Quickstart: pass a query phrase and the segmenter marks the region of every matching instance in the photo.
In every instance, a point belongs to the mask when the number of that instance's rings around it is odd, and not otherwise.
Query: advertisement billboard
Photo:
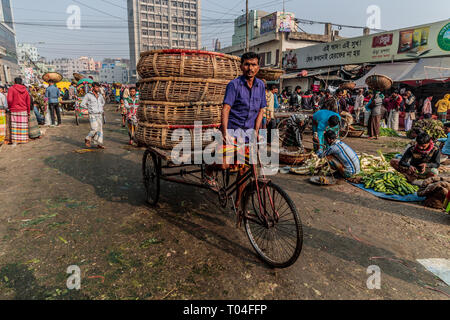
[[[262,17],[261,19],[260,34],[263,34],[276,30],[277,24],[277,14],[276,12],[269,15]]]
[[[285,60],[290,69],[302,69],[351,64],[372,63],[390,61],[398,61],[440,56],[450,55],[450,20],[446,20],[430,24],[397,30],[366,36],[346,39],[297,49],[292,52],[285,53]],[[291,58],[295,55],[295,59]],[[294,59],[295,65],[292,62]]]

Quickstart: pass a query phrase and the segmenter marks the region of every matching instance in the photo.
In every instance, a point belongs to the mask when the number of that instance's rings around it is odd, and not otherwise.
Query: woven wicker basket
[[[139,91],[141,100],[174,102],[191,102],[214,101],[218,101],[223,100],[228,82],[228,80],[194,78],[161,77],[155,77],[157,78],[144,79],[139,84]]]
[[[267,81],[275,81],[279,79],[284,72],[284,71],[280,69],[270,68],[260,68],[260,69],[257,75],[256,76],[257,78],[266,80]]]
[[[221,115],[222,103],[221,101],[213,102],[201,102],[189,104],[185,103],[163,102],[147,101],[141,101],[137,116],[140,121],[148,122],[158,124],[175,125],[179,124],[188,125],[193,125],[195,121],[201,121],[203,125],[215,124],[221,122]]]
[[[46,82],[50,81],[54,81],[55,83],[60,82],[63,78],[63,76],[57,72],[50,72],[43,75],[42,79]]]
[[[305,153],[299,153],[295,154],[283,152],[281,151],[279,154],[279,159],[280,163],[288,164],[293,165],[299,165],[311,158],[312,154],[310,149],[305,149]]]
[[[87,77],[79,73],[73,73],[73,76],[76,81],[77,82],[82,79]]]
[[[370,89],[383,91],[384,90],[388,90],[392,87],[393,83],[393,80],[387,76],[374,74],[366,78],[366,81],[365,81],[367,85]]]
[[[347,82],[342,84],[338,87],[341,89],[346,90],[352,90],[356,87],[356,83],[354,82]]]
[[[164,77],[197,77],[215,79],[224,79],[231,80],[241,75],[240,64],[241,59],[236,56],[226,55],[221,53],[195,50],[173,49],[167,50],[158,50],[143,52],[137,66],[137,70],[141,78]]]
[[[349,130],[347,136],[348,137],[353,137],[355,138],[360,137],[364,134],[365,130]]]
[[[182,126],[184,125],[160,125],[142,122],[139,121],[135,137],[137,141],[145,145],[156,147],[163,149],[171,149],[176,146],[182,146],[185,148],[193,148],[195,140],[199,142],[205,131],[212,129],[216,130],[221,125],[219,124],[206,125],[201,127],[202,135],[194,134],[194,126],[190,125]],[[172,135],[176,129],[187,129],[190,135],[190,139],[180,139],[172,142]],[[202,140],[202,147],[205,147],[212,142],[207,140]]]

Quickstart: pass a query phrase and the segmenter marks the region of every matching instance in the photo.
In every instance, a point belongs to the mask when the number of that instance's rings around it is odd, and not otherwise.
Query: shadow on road
[[[283,186],[287,190],[306,195],[310,194],[316,196],[322,197],[328,199],[325,201],[332,203],[336,201],[341,201],[360,206],[373,210],[383,211],[412,218],[446,225],[450,225],[450,221],[447,214],[442,213],[431,210],[424,207],[418,207],[407,203],[378,199],[372,199],[361,195],[355,192],[350,194],[349,193],[336,191],[330,188],[316,186],[312,185],[305,181],[300,182],[297,180],[293,180],[286,178]],[[355,187],[355,190],[360,190]]]
[[[381,268],[382,272],[398,279],[414,284],[428,284],[436,282],[432,274],[426,271],[421,265],[416,262],[396,258],[394,254],[388,250],[368,244],[363,243],[348,237],[335,234],[327,231],[306,226],[304,227],[305,239],[305,246],[309,246],[313,248],[318,249],[341,259],[354,263],[356,263],[365,268],[371,265],[377,265]],[[383,257],[383,259],[369,259],[373,257]],[[397,260],[389,260],[388,258]]]
[[[88,184],[94,187],[96,195],[109,201],[118,202],[125,202],[139,206],[145,202],[144,189],[142,185],[141,166],[140,162],[136,162],[125,159],[122,156],[109,153],[105,151],[90,152],[82,154],[72,153],[57,155],[44,160],[46,165],[59,171],[85,184]],[[81,194],[86,194],[87,190],[80,190],[67,183],[68,191]],[[70,139],[59,137],[58,140],[80,147],[77,143]]]
[[[4,284],[7,287],[14,290],[15,295],[12,299],[19,300],[70,300],[74,299],[79,300],[86,300],[90,298],[82,294],[77,290],[69,290],[66,288],[61,289],[54,287],[48,287],[39,285],[33,273],[26,265],[18,264],[8,264],[0,267],[0,279]]]

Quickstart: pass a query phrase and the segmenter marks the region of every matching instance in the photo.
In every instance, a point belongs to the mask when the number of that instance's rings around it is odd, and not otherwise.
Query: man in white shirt
[[[364,90],[362,89],[361,88],[358,92],[358,94],[355,101],[355,107],[354,107],[356,119],[356,123],[359,123],[360,121],[360,113],[362,109],[364,106],[364,96],[363,94]]]
[[[100,92],[100,84],[94,81],[92,91],[85,95],[81,104],[82,107],[88,110],[91,129],[88,135],[85,139],[85,145],[90,149],[92,140],[97,143],[97,147],[101,149],[105,149],[103,142],[103,117],[105,101],[103,97]]]

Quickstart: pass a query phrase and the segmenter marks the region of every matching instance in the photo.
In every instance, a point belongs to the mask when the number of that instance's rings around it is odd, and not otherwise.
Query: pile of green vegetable
[[[379,149],[378,156],[370,155],[363,153],[360,157],[360,163],[361,173],[358,175],[362,177],[362,181],[366,189],[374,189],[375,191],[384,193],[388,195],[398,194],[399,195],[405,195],[417,192],[418,187],[409,184],[404,176],[391,167],[386,157],[394,156],[398,153],[387,153],[385,156]]]
[[[386,161],[389,162],[396,156],[400,153],[398,152],[391,152],[387,153],[383,153],[383,156]]]
[[[392,194],[402,195],[406,195],[416,193],[419,187],[409,184],[404,176],[396,173],[388,172],[379,172],[373,174],[367,175],[363,177],[363,182],[366,189],[374,189],[375,191],[384,193],[388,195],[394,195]]]
[[[396,137],[400,137],[401,135],[398,134],[397,131],[394,130],[390,128],[386,128],[380,127],[380,136]]]
[[[407,133],[408,138],[413,138],[411,135],[414,130],[419,129],[423,130],[425,132],[432,137],[433,140],[446,137],[444,127],[441,121],[430,119],[425,119],[417,121],[413,124],[413,125],[412,129]]]

